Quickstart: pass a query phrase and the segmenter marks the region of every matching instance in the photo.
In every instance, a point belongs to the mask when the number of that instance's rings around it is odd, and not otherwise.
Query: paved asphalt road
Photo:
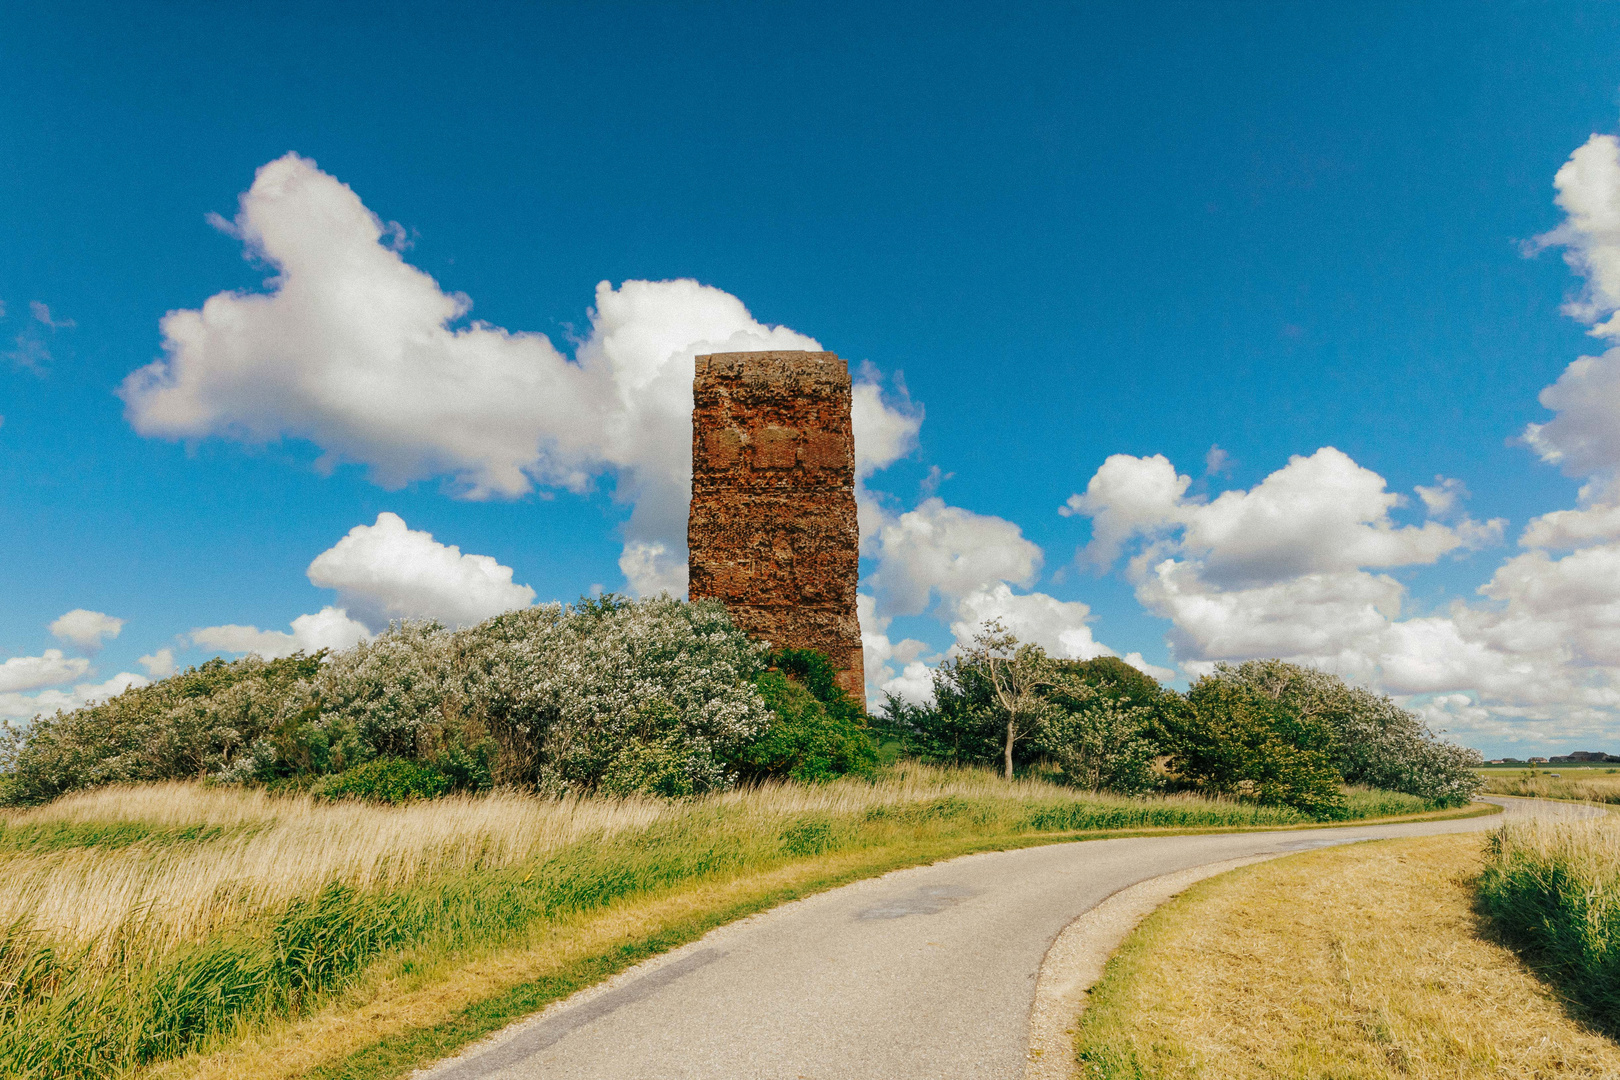
[[[525,1021],[422,1075],[423,1080],[633,1080],[676,1077],[715,1080],[1022,1078],[1031,1005],[1041,961],[1057,934],[1074,919],[1125,886],[1177,870],[1257,854],[1294,852],[1362,840],[1482,830],[1503,820],[1493,816],[1452,821],[1281,832],[1104,839],[969,856],[846,886],[733,924]],[[1508,801],[1507,814],[1572,813],[1570,805]]]

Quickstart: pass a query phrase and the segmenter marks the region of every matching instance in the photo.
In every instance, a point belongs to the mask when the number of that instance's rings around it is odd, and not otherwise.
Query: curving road
[[[1031,1006],[1043,956],[1066,925],[1119,890],[1146,879],[1206,864],[1367,840],[1482,830],[1500,823],[1501,815],[1448,821],[1281,832],[1103,839],[976,855],[898,872],[830,891],[727,926],[510,1027],[461,1055],[417,1075],[427,1080],[630,1080],[687,1077],[705,1080],[1018,1078],[1024,1075]],[[1503,800],[1507,815],[1580,813],[1569,805]]]

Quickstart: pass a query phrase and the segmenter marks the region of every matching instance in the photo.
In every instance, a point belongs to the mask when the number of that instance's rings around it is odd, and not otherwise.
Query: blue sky
[[[1620,748],[1620,597],[1609,597],[1619,383],[1598,376],[1573,386],[1560,412],[1537,395],[1580,357],[1604,354],[1605,274],[1620,243],[1597,213],[1555,204],[1554,176],[1579,149],[1596,147],[1574,190],[1620,207],[1602,144],[1620,126],[1620,11],[1611,5],[13,5],[0,13],[0,701],[14,715],[179,662],[285,641],[297,617],[342,609],[310,634],[374,630],[390,614],[453,615],[458,594],[496,607],[635,586],[620,566],[630,544],[672,541],[662,463],[688,446],[653,419],[679,412],[671,396],[489,437],[501,366],[579,382],[567,365],[579,342],[605,349],[594,387],[626,388],[637,364],[675,387],[690,321],[762,335],[769,326],[869,365],[868,657],[895,690],[917,687],[958,626],[998,613],[1056,651],[1134,654],[1179,682],[1219,659],[1289,654],[1396,694],[1488,754]],[[320,311],[337,235],[310,217],[346,188],[365,212],[398,226],[367,254],[388,303],[352,325],[282,298],[258,334],[204,334],[185,354],[196,384],[129,391],[130,374],[164,357],[166,312],[199,311],[211,296],[277,292],[241,197],[275,161],[311,194],[263,203],[291,238]],[[495,365],[465,391],[393,414],[376,363],[412,388],[409,343],[438,326],[444,362]],[[376,409],[320,404],[293,389],[370,341]],[[609,282],[628,333],[651,334],[661,355],[614,353],[596,286]],[[468,477],[506,463],[527,480],[468,499]],[[740,300],[749,325],[715,294],[625,284],[690,279]],[[1538,519],[1579,538],[1523,543]],[[258,365],[239,383],[209,381],[233,363]],[[1119,558],[1091,540],[1100,522],[1117,533]],[[469,300],[441,326],[432,297]],[[1558,244],[1527,256],[1525,243],[1562,226]],[[1535,446],[1525,426],[1568,416]],[[647,437],[603,436],[592,425],[627,425]],[[549,398],[564,403],[597,392],[582,383]]]

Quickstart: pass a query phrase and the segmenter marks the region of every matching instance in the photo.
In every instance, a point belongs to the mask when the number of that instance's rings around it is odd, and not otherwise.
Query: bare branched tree
[[[1036,646],[1021,643],[998,618],[986,622],[974,636],[972,646],[965,651],[962,661],[980,668],[988,677],[996,704],[1006,725],[1004,748],[1004,776],[1010,781],[1013,777],[1014,744],[1038,730],[1054,707],[1041,692],[1055,685],[1057,673],[1043,650]]]

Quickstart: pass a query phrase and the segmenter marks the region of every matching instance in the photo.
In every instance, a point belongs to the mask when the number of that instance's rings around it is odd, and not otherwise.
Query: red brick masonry
[[[854,490],[855,473],[851,410],[851,379],[846,362],[829,352],[781,351],[702,355],[696,358],[693,424],[693,480],[688,529],[690,598],[722,600],[739,628],[778,647],[812,648],[824,652],[840,670],[839,683],[858,700],[864,699],[864,675],[856,599],[859,539]]]

